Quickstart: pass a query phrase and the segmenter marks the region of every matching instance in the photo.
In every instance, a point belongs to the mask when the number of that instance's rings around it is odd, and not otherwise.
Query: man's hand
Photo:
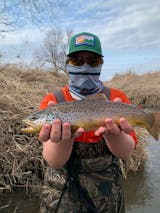
[[[45,142],[50,141],[56,143],[63,141],[63,142],[71,140],[74,140],[75,137],[78,137],[85,131],[81,128],[79,128],[74,134],[73,136],[71,133],[71,125],[68,123],[67,122],[63,123],[58,119],[55,119],[52,124],[47,124],[47,123],[43,125],[41,130],[39,134],[39,139],[41,142]],[[50,106],[54,105],[54,102],[50,101],[52,102],[49,102],[48,106]]]
[[[106,118],[105,121],[105,126],[103,127],[97,128],[99,129],[95,131],[95,135],[98,136],[102,135],[107,137],[110,136],[116,136],[120,135],[122,131],[128,134],[129,133],[133,130],[133,128],[130,124],[125,118],[121,118],[119,119],[119,123],[118,125],[114,122],[112,118]],[[119,98],[117,98],[113,100],[115,101],[113,102],[119,102],[123,101]]]
[[[124,118],[120,118],[119,121],[118,125],[114,122],[112,118],[106,118],[105,121],[105,126],[100,128],[94,132],[96,136],[103,135],[104,138],[109,148],[112,153],[113,154],[119,158],[126,160],[130,156],[134,149],[135,145],[135,143],[132,137],[127,133],[130,133],[133,129],[129,122]],[[122,100],[119,98],[117,98],[113,101],[118,102]]]
[[[44,158],[48,163],[50,166],[56,169],[62,168],[65,165],[69,158],[71,154],[73,146],[74,140],[74,138],[79,136],[85,131],[81,128],[79,128],[72,136],[71,132],[71,125],[68,123],[62,123],[60,119],[55,119],[52,124],[44,124],[39,134],[39,139],[42,143],[43,149],[42,153]],[[54,104],[53,102],[49,102],[49,106],[53,105]]]
[[[133,128],[125,118],[120,118],[119,121],[119,125],[116,124],[112,119],[113,118],[106,118],[105,121],[105,126],[103,127],[98,128],[95,132],[95,135],[98,136],[102,135],[108,137],[106,136],[110,136],[114,135],[117,136],[121,134],[122,131],[126,133],[130,133],[133,129]]]

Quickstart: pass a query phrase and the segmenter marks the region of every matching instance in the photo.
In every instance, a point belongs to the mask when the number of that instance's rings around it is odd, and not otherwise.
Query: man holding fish
[[[49,93],[42,101],[39,114],[35,114],[25,122],[30,125],[28,132],[40,131],[39,138],[43,145],[43,156],[49,165],[46,172],[44,189],[42,195],[42,199],[40,213],[51,213],[55,212],[64,213],[125,213],[124,198],[122,187],[122,176],[119,163],[119,159],[126,160],[134,150],[137,141],[132,125],[127,105],[129,106],[130,102],[125,94],[121,91],[117,89],[104,87],[103,83],[99,79],[103,62],[103,58],[100,40],[96,35],[87,32],[83,32],[73,36],[70,41],[66,64],[66,68],[70,78],[68,85],[62,88],[62,90],[54,93]],[[142,124],[149,123],[153,124],[152,117],[147,116],[140,112],[132,106],[131,111],[137,110],[138,114],[137,119],[141,118]],[[125,113],[119,113],[118,108],[124,108]],[[103,110],[108,106],[107,113]],[[39,123],[32,123],[36,119]]]

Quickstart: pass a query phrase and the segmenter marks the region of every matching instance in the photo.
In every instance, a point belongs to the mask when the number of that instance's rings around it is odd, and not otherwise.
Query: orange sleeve
[[[136,148],[137,142],[138,142],[135,131],[133,130],[134,131],[130,132],[130,134],[134,140],[135,144],[135,150]]]
[[[130,105],[131,102],[127,96],[124,92],[118,89],[112,88],[111,89],[110,97],[111,95],[110,100],[112,101],[116,98],[121,98],[122,102],[127,103],[129,103]]]
[[[43,98],[39,107],[40,110],[42,110],[48,107],[48,103],[51,101],[52,101],[56,104],[57,104],[57,100],[56,99],[52,93],[47,94],[44,98]]]
[[[121,98],[122,102],[130,104],[131,102],[127,96],[124,92],[118,89],[112,88],[111,87],[110,100],[112,101],[116,98]],[[133,138],[135,143],[135,148],[137,143],[137,139],[134,129],[130,134]]]

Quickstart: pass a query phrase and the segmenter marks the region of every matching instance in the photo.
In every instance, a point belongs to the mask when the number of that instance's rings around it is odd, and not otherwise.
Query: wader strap
[[[62,91],[60,91],[62,90],[58,91],[53,94],[55,97],[58,103],[66,102],[66,100]]]
[[[65,183],[60,197],[57,204],[55,209],[55,213],[58,213],[58,210],[62,199],[65,192],[67,188],[67,185],[69,181],[69,179],[68,177]]]
[[[103,92],[109,101],[110,99],[110,88],[105,86],[104,86],[102,90],[102,94]]]

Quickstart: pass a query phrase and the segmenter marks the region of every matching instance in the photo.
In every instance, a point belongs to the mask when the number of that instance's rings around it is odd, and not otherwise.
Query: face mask
[[[102,90],[103,86],[102,82],[99,79],[100,74],[102,65],[100,65],[96,67],[91,67],[90,65],[86,64],[85,64],[81,66],[76,66],[69,64],[66,66],[67,72],[68,72],[70,77],[69,86],[69,90],[73,93],[79,96],[81,96],[79,95],[85,96],[100,92]]]

